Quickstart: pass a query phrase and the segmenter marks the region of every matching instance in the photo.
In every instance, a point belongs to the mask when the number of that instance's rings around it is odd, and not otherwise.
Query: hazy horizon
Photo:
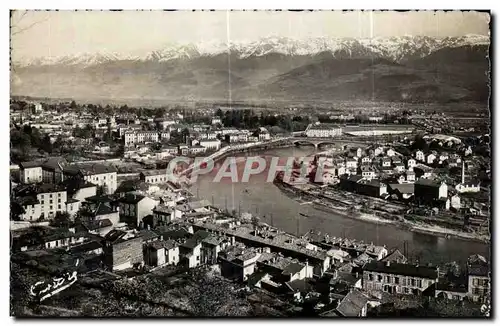
[[[226,42],[230,40],[241,41],[252,41],[271,35],[303,39],[321,37],[337,37],[370,38],[412,35],[417,36],[445,37],[462,36],[469,34],[489,35],[489,14],[477,12],[414,11],[410,12],[381,11],[377,12],[363,11],[305,11],[299,12],[283,11],[112,11],[13,11],[11,21],[11,54],[13,60],[68,56],[84,53],[96,53],[103,52],[136,55],[143,55],[153,50],[158,50],[170,43]]]

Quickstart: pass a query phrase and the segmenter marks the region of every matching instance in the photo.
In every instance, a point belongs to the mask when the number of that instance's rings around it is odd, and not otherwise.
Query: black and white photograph
[[[492,318],[493,209],[492,204],[492,12],[485,10],[137,10],[34,10],[10,9],[9,98],[9,176],[10,248],[10,316],[14,318],[109,317],[144,318],[307,318],[311,319]]]

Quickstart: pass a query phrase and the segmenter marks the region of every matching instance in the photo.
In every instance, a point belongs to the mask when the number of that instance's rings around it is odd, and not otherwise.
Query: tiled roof
[[[384,273],[397,275],[412,276],[425,278],[430,279],[436,279],[438,275],[437,267],[420,266],[416,265],[408,264],[395,263],[391,262],[388,265],[387,262],[373,261],[364,265],[363,269],[367,271]]]
[[[344,298],[339,304],[337,310],[342,316],[347,317],[356,317],[360,315],[361,311],[368,301],[368,297],[366,296],[358,290],[354,289],[344,297]]]

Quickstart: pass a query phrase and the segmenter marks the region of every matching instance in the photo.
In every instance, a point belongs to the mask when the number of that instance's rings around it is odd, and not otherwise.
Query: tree
[[[237,297],[234,287],[227,281],[203,268],[190,271],[193,286],[190,290],[189,302],[195,316],[202,317],[242,316],[243,315],[248,315],[249,311],[248,303]]]
[[[223,111],[219,108],[218,108],[215,114],[216,118],[217,117],[223,118],[224,116],[224,115]]]
[[[21,205],[16,201],[12,199],[10,201],[10,219],[14,221],[19,221],[21,216],[21,215],[25,214],[25,210],[23,206]]]
[[[66,212],[57,212],[54,218],[51,222],[51,225],[56,227],[60,227],[67,228],[70,226],[71,222],[69,214]]]
[[[73,101],[75,100],[71,101],[70,106],[71,109],[76,109],[77,107],[77,105],[75,101]]]

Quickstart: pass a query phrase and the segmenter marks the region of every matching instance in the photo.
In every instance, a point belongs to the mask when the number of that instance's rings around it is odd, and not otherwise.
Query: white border
[[[9,262],[8,241],[9,237],[8,218],[9,201],[7,172],[9,163],[8,103],[9,99],[9,68],[7,64],[9,57],[9,17],[7,13],[7,9],[129,9],[165,9],[191,9],[195,8],[204,9],[275,9],[284,8],[297,9],[301,8],[310,9],[403,9],[407,8],[416,9],[491,9],[493,14],[497,13],[498,1],[477,0],[473,1],[437,1],[423,0],[411,2],[391,1],[380,0],[376,1],[324,1],[312,0],[304,1],[290,0],[281,2],[265,0],[241,1],[219,0],[215,1],[187,0],[173,2],[145,0],[134,2],[93,0],[61,1],[53,1],[17,0],[2,1],[3,13],[0,17],[4,28],[0,34],[4,51],[1,52],[3,65],[1,65],[2,73],[2,100],[3,105],[0,111],[3,126],[0,130],[0,136],[3,155],[1,161],[4,166],[3,172],[0,176],[0,184],[4,192],[1,197],[2,218],[5,226],[1,229],[4,234],[1,238],[4,244],[0,246],[6,252],[2,257],[3,261],[1,273],[2,277],[1,288],[2,318],[10,324],[15,321],[9,317],[9,290],[8,271]],[[76,320],[71,322],[100,325],[111,321],[85,320]],[[237,322],[261,323],[266,324],[272,322],[263,320],[238,320]],[[494,153],[498,153],[500,144],[495,133]],[[172,320],[152,321],[156,322],[174,324],[181,323],[181,321]],[[497,178],[497,166],[500,162],[494,160],[494,177]],[[498,196],[500,191],[496,190],[495,194],[494,203],[500,203]],[[494,222],[496,233],[500,223],[499,219]],[[300,320],[296,321],[288,320],[281,320],[281,322],[311,322]],[[494,286],[496,291],[497,278],[495,274]],[[497,54],[495,50],[495,57],[491,59],[496,63]],[[204,323],[209,322],[213,323],[218,321],[203,320]],[[499,119],[500,113],[496,113],[495,120]],[[495,46],[499,35],[495,34]],[[335,324],[347,322],[335,320]],[[436,322],[424,320],[427,324]],[[138,324],[145,321],[131,321]],[[495,262],[498,255],[497,251],[494,258]],[[351,323],[360,323],[356,321],[347,321]],[[115,319],[114,323],[123,321]],[[35,321],[28,321],[25,323],[32,323]],[[494,212],[498,212],[497,206]],[[494,271],[498,271],[497,265]],[[61,320],[65,323],[69,320]],[[197,321],[188,321],[192,323]]]

